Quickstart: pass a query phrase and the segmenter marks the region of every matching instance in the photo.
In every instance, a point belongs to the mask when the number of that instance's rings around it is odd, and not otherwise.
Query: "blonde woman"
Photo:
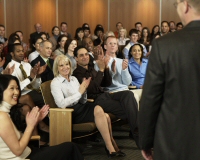
[[[126,41],[131,40],[125,36],[127,36],[127,32],[126,29],[123,28],[119,30],[119,36],[118,41],[118,45],[126,45]]]

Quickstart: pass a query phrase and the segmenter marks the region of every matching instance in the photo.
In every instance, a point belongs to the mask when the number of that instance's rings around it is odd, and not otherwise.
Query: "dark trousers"
[[[128,120],[132,134],[134,134],[134,131],[137,126],[137,122],[138,110],[137,103],[134,97],[134,93],[130,91],[122,91],[120,92],[116,92],[111,94],[109,93],[103,93],[95,99],[95,103],[96,105],[100,105],[104,110],[104,112],[113,114],[119,118],[124,120]]]
[[[32,148],[32,152],[31,153],[27,158],[31,159],[32,160],[83,160],[84,158],[81,153],[80,150],[75,143],[71,142],[66,142],[55,146],[40,148]]]
[[[26,94],[30,95],[35,105],[39,107],[40,108],[42,108],[44,105],[45,104],[43,99],[42,94],[34,90],[31,91]]]

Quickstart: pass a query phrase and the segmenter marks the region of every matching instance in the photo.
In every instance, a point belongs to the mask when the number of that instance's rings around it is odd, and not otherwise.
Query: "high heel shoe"
[[[125,153],[120,150],[117,152],[118,156],[123,157],[127,156],[126,155]]]
[[[108,157],[108,158],[112,157],[110,158],[118,156],[118,153],[116,152],[111,152],[111,155],[109,151],[105,146],[105,150]]]

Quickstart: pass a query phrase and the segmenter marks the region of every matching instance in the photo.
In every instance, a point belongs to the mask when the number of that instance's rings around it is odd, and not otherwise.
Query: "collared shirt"
[[[31,53],[30,54],[28,58],[28,59],[30,63],[39,56],[39,52],[37,51],[35,51]]]
[[[129,59],[129,55],[127,54],[129,54],[129,50],[131,47],[132,46],[135,44],[139,44],[143,46],[143,55],[146,56],[147,52],[146,48],[143,44],[137,43],[129,42],[125,47],[123,50],[124,55],[126,59]]]
[[[118,45],[126,45],[126,41],[131,40],[128,38],[123,38],[125,39],[119,38],[118,39]]]
[[[80,85],[76,77],[72,76],[69,77],[70,81],[69,81],[60,75],[59,75],[53,79],[51,83],[51,92],[58,107],[63,108],[70,107],[75,105],[79,102],[83,104],[87,102],[87,96],[86,91],[82,96],[79,90]]]
[[[41,57],[44,61],[45,62],[47,63],[48,58],[45,58],[40,55]]]
[[[31,82],[28,78],[24,79],[23,75],[19,67],[21,63],[23,65],[23,69],[24,69],[28,77],[29,75],[30,77],[30,73],[32,68],[30,64],[26,62],[22,61],[20,62],[22,63],[16,62],[18,61],[11,60],[11,61],[8,65],[8,67],[10,67],[14,65],[15,63],[15,67],[13,72],[12,75],[17,77],[20,83],[20,87],[22,92],[20,93],[23,95],[24,95],[31,91],[32,90],[26,87],[28,86],[26,85],[31,84],[33,88],[37,89],[39,88],[41,83],[41,79],[40,78],[36,78],[36,76]]]
[[[130,75],[127,67],[124,71],[122,68],[122,64],[123,60],[118,58],[113,58],[111,57],[109,61],[109,65],[108,63],[109,68],[112,68],[111,66],[114,60],[116,61],[116,72],[114,72],[110,69],[110,74],[112,78],[112,83],[109,87],[105,87],[104,90],[105,91],[112,92],[119,91],[128,90],[128,85],[130,85],[131,81],[131,75]],[[98,67],[95,63],[95,69],[98,70],[100,69]]]
[[[64,49],[62,51],[61,48],[59,48],[55,50],[54,53],[54,54],[58,56],[59,55],[60,55],[64,54],[65,56]]]
[[[136,88],[141,88],[139,87],[143,86],[146,73],[147,63],[148,65],[148,60],[146,59],[142,59],[142,62],[140,66],[136,61],[135,61],[133,57],[129,60],[129,66],[128,64],[129,71],[131,75],[132,79],[131,85],[138,87]]]

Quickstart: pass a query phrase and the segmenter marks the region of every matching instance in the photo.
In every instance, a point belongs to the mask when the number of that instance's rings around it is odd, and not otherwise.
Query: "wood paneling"
[[[67,22],[68,26],[68,31],[74,38],[76,28],[81,27],[83,23],[83,6],[84,0],[58,0],[58,24],[60,27],[60,23],[63,22]]]
[[[175,21],[175,23],[180,22],[180,19],[177,13],[176,9],[173,4],[174,4],[175,1],[173,0],[162,0],[162,8],[161,17],[161,21],[165,20],[168,21]]]
[[[84,18],[83,16],[84,23],[88,23],[90,26],[92,33],[94,33],[94,30],[97,24],[99,24],[103,25],[105,33],[108,29],[108,0],[84,0],[83,12]]]
[[[27,42],[29,35],[31,31],[30,28],[32,27],[31,25],[31,21],[32,23],[30,16],[31,18],[31,5],[30,5],[32,0],[25,0],[27,1],[21,0],[14,1],[10,0],[7,0],[6,3],[6,26],[7,36],[8,38],[10,34],[18,30],[19,30],[23,31],[24,35],[24,41]]]
[[[0,19],[0,24],[4,24],[4,1],[2,0],[0,0],[0,16],[1,14]]]
[[[130,30],[131,28],[135,28],[135,25],[133,25],[137,22],[142,22],[144,28],[145,25],[151,29],[154,25],[159,23],[159,10],[160,0],[115,0],[111,0],[110,3],[110,26],[111,30],[115,31],[116,30],[116,26],[115,28],[117,22],[122,22],[124,26],[127,30]]]
[[[56,0],[32,0],[32,4],[31,5],[32,9],[31,24],[31,32],[33,32],[35,31],[34,27],[33,27],[35,23],[40,23],[42,26],[43,31],[48,32],[50,35],[51,37],[51,33],[52,27],[56,25]]]

